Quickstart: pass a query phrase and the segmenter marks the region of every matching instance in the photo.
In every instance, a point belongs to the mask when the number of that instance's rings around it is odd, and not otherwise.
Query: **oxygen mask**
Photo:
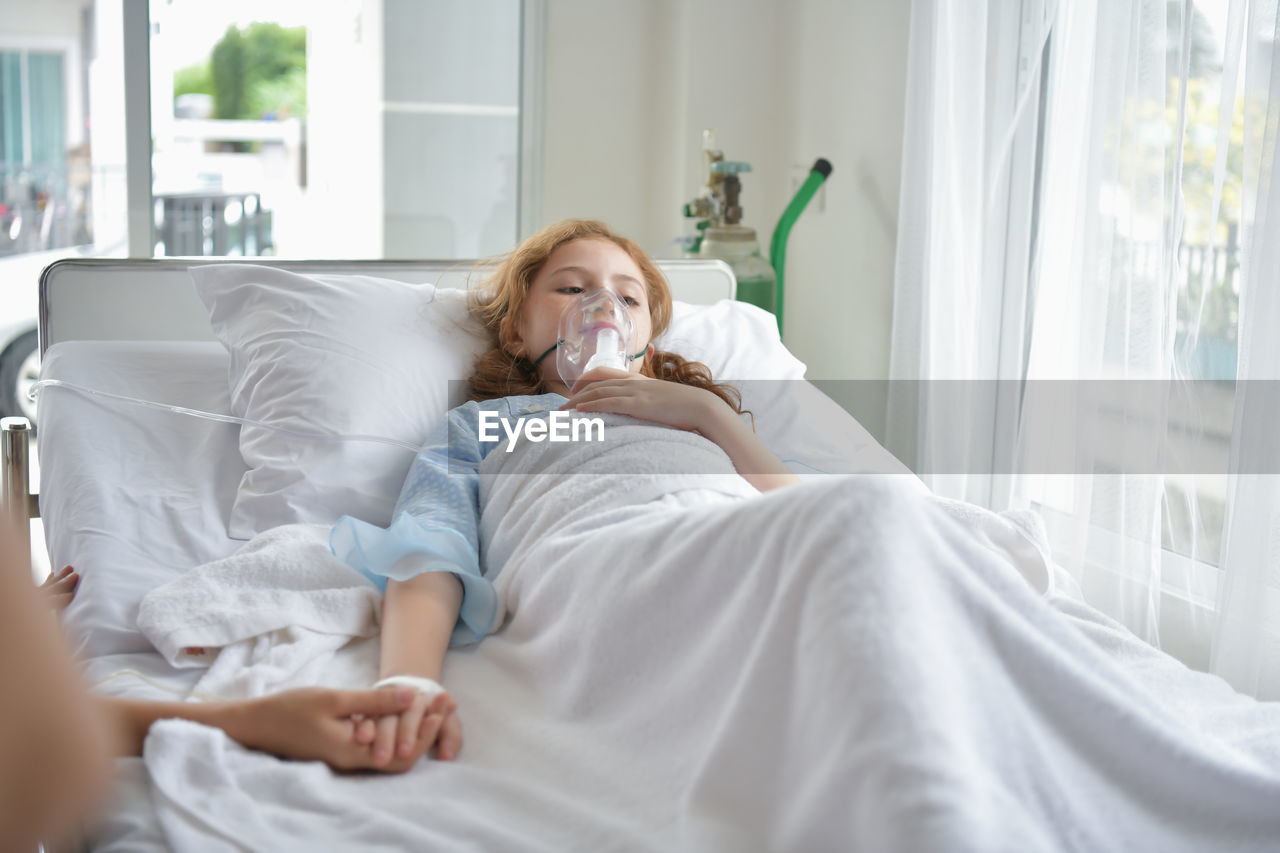
[[[556,360],[559,377],[571,389],[582,375],[598,367],[609,367],[624,371],[628,371],[630,361],[643,354],[644,350],[634,355],[628,353],[633,327],[626,304],[608,289],[599,289],[583,294],[580,300],[567,306],[560,319]]]

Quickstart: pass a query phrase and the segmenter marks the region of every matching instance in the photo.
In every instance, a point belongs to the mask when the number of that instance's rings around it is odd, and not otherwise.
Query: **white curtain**
[[[1035,384],[1054,379],[1071,380],[1077,418],[1070,468],[1081,475],[1031,477],[1020,481],[1017,496],[1039,508],[1048,525],[1058,561],[1078,579],[1087,599],[1154,644],[1179,649],[1205,622],[1191,604],[1207,591],[1194,588],[1195,572],[1176,572],[1166,560],[1163,540],[1167,510],[1181,508],[1183,551],[1203,558],[1202,516],[1198,496],[1206,484],[1184,477],[1178,483],[1165,476],[1165,467],[1122,440],[1125,427],[1164,413],[1149,411],[1150,396],[1134,399],[1105,393],[1105,380],[1156,383],[1173,380],[1185,197],[1181,180],[1185,155],[1186,89],[1179,65],[1184,60],[1182,11],[1163,0],[1087,0],[1062,4],[1056,17],[1047,82],[1041,243],[1027,377]],[[1167,447],[1164,429],[1143,430],[1145,448]]]
[[[1240,689],[1268,699],[1280,698],[1280,475],[1280,389],[1270,388],[1264,380],[1280,380],[1280,180],[1276,173],[1280,141],[1280,58],[1276,57],[1280,30],[1276,0],[1233,0],[1228,30],[1243,31],[1242,49],[1245,57],[1242,220],[1243,250],[1240,322],[1239,390],[1236,396],[1231,486],[1228,497],[1222,580],[1212,645],[1212,669]]]
[[[1050,528],[1055,559],[1079,581],[1087,599],[1149,641],[1260,696],[1280,696],[1280,476],[1280,391],[1245,383],[1214,412],[1214,388],[1193,380],[1235,378],[1234,366],[1218,357],[1238,340],[1241,379],[1280,379],[1280,192],[1272,180],[1280,105],[1274,0],[1089,0],[988,3],[915,0],[912,11],[891,373],[889,446],[917,465],[936,490],[998,508],[1033,505]],[[1187,462],[1213,441],[1216,415],[1232,425],[1219,442],[1232,476]],[[1242,323],[1223,313],[1238,288]]]
[[[1045,0],[941,0],[911,4],[904,142],[895,268],[894,323],[891,347],[886,444],[900,458],[930,474],[930,484],[938,493],[986,504],[1000,487],[991,476],[992,440],[1007,404],[996,379],[1019,376],[1024,335],[1020,323],[999,330],[999,317],[1020,315],[1025,309],[1030,189],[1026,174],[1032,152],[1025,142],[1037,127],[1039,62],[1050,21]]]

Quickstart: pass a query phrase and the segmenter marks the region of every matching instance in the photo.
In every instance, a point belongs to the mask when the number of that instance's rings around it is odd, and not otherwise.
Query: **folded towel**
[[[327,526],[295,524],[264,531],[229,557],[198,567],[147,595],[140,604],[138,627],[169,662],[179,667],[206,666],[210,672],[195,685],[195,692],[229,697],[259,695],[287,687],[311,684],[366,685],[376,669],[376,638],[358,651],[358,675],[349,666],[331,667],[334,655],[354,638],[373,638],[377,633],[381,595],[374,585],[329,553]]]

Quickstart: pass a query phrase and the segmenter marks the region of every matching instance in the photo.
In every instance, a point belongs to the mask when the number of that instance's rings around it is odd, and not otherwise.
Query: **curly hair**
[[[471,400],[485,400],[514,395],[535,395],[547,392],[546,385],[533,363],[523,355],[513,355],[506,348],[513,323],[519,316],[532,283],[552,253],[561,246],[574,240],[589,239],[607,240],[625,251],[639,268],[645,285],[653,335],[655,339],[668,328],[672,313],[672,300],[669,285],[657,267],[636,243],[616,233],[601,221],[569,219],[556,223],[529,237],[512,252],[501,259],[494,273],[469,296],[470,309],[481,321],[491,343],[490,348],[477,358],[469,382]],[[643,360],[641,375],[705,389],[713,393],[739,414],[743,414],[740,392],[731,386],[715,382],[707,366],[676,354],[655,350]]]

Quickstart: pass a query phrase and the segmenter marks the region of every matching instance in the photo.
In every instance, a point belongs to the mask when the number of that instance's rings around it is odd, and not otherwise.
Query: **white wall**
[[[40,0],[34,3],[29,0],[0,0],[0,38],[11,36],[47,36],[79,38],[81,10],[88,4],[88,0]]]
[[[785,341],[817,378],[883,378],[887,376],[909,4],[892,0],[547,0],[541,196],[534,221],[522,223],[525,233],[566,216],[599,217],[656,252],[686,228],[679,211],[701,184],[701,130],[716,126],[726,158],[749,161],[755,170],[744,179],[745,223],[758,229],[763,248],[794,189],[792,175],[823,155],[835,166],[819,211],[816,198],[793,229],[788,246]]]
[[[518,0],[487,0],[461,3],[456,0],[383,0],[384,90],[383,115],[384,257],[482,258],[510,250],[516,236],[520,70],[520,5]]]
[[[313,256],[336,255],[355,258],[376,258],[382,255],[384,195],[382,177],[383,25],[382,0],[354,0],[333,6],[331,14],[315,16],[308,26],[307,59],[307,202],[311,209],[326,214],[309,218],[310,246],[341,247],[336,251],[309,251]]]
[[[462,3],[455,0],[345,0],[316,11],[308,30],[308,206],[333,213],[310,227],[308,255],[324,255],[340,245],[348,257],[451,258],[487,257],[510,249],[516,236],[520,16],[518,0],[486,0],[482,3]]]
[[[130,246],[128,213],[129,205],[126,170],[125,59],[124,53],[123,0],[95,0],[93,44],[97,53],[88,60],[90,117],[89,139],[94,169],[91,194],[95,246],[116,249]]]
[[[600,218],[650,249],[676,233],[676,221],[663,225],[662,207],[678,212],[677,192],[681,176],[671,168],[672,134],[678,94],[673,66],[681,60],[680,52],[663,37],[664,21],[681,3],[663,0],[639,3],[613,0],[547,0],[546,21],[541,211],[532,222],[521,223],[526,234],[565,217]]]

